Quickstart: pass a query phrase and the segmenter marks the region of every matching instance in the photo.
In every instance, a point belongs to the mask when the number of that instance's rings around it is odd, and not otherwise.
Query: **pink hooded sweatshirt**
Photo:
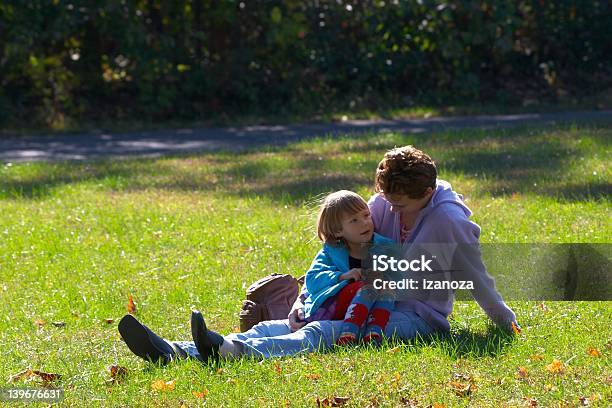
[[[480,227],[468,218],[473,214],[464,203],[461,195],[454,192],[447,181],[437,180],[436,190],[427,206],[420,211],[419,215],[403,248],[407,248],[414,244],[472,244],[477,249],[480,233]],[[479,249],[463,265],[468,265],[467,275],[478,285],[479,291],[472,291],[472,295],[492,321],[506,330],[511,329],[511,323],[516,321],[516,315],[504,302],[495,287],[494,279],[488,274],[480,256]],[[450,325],[447,319],[452,311],[454,296],[446,300],[429,300],[409,299],[396,302],[396,311],[413,311],[426,321],[435,330],[449,331]],[[392,239],[396,242],[400,242],[400,214],[391,212],[391,204],[378,194],[374,194],[368,202],[376,232]]]

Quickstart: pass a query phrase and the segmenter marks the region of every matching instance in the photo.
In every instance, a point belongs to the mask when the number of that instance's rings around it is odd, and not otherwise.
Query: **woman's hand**
[[[512,333],[516,335],[520,334],[522,330],[518,322],[515,321],[511,323],[511,327]]]
[[[291,310],[288,315],[289,325],[293,333],[307,324],[304,321],[304,306],[300,297],[298,297],[294,303]]]
[[[354,268],[340,275],[339,280],[339,281],[346,280],[354,279],[354,281],[360,281],[361,279],[361,275],[362,271],[361,268]]]

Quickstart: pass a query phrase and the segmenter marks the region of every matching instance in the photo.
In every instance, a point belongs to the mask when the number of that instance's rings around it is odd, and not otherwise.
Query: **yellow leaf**
[[[201,392],[193,391],[192,393],[194,397],[201,399],[203,399],[207,396],[209,392],[207,388],[206,388]]]
[[[526,406],[531,407],[537,407],[538,405],[537,399],[534,397],[523,397],[523,401],[524,399],[526,401],[528,405]]]
[[[532,355],[529,359],[532,361],[540,361],[544,359],[543,355],[539,354],[534,354],[536,355]]]
[[[449,384],[451,388],[456,395],[460,397],[465,397],[471,394],[474,389],[476,388],[473,384],[469,383],[466,384],[458,381],[451,381]]]
[[[528,372],[526,367],[521,366],[519,367],[518,368],[518,374],[519,378],[520,378],[524,379],[528,377]]]
[[[564,373],[565,369],[565,368],[564,364],[560,361],[556,359],[554,359],[550,364],[546,366],[546,370],[552,373],[556,374],[560,374]]]
[[[321,378],[321,375],[319,374],[313,373],[311,374],[307,374],[304,376],[308,379],[313,380],[317,380]]]
[[[129,314],[134,314],[136,311],[136,306],[133,300],[133,299],[132,295],[129,295],[128,303],[127,306],[127,310]]]
[[[156,391],[162,392],[173,391],[175,387],[176,380],[172,380],[166,382],[162,380],[156,380],[151,384],[151,388]]]
[[[389,353],[396,353],[400,351],[401,351],[401,347],[399,346],[397,346],[392,348],[386,351]]]
[[[516,334],[520,334],[521,333],[521,329],[513,322],[511,324],[513,332]]]
[[[593,347],[588,347],[587,352],[587,354],[593,357],[601,357],[602,355],[602,353],[597,349]]]

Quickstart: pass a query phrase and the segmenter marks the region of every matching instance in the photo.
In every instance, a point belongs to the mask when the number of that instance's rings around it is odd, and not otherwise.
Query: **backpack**
[[[239,312],[240,326],[241,331],[243,332],[248,330],[258,323],[265,320],[277,320],[286,319],[299,293],[299,282],[303,282],[303,277],[299,280],[288,274],[283,274],[273,273],[255,282],[247,289],[246,294],[247,299],[243,301],[241,311]]]

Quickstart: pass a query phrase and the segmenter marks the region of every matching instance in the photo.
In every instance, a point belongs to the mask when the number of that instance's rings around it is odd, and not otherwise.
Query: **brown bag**
[[[286,319],[299,293],[299,281],[290,275],[273,273],[255,282],[247,289],[246,294],[247,299],[243,301],[242,308],[239,314],[240,322],[240,328],[243,332],[248,330],[258,323],[265,320],[275,320]]]

